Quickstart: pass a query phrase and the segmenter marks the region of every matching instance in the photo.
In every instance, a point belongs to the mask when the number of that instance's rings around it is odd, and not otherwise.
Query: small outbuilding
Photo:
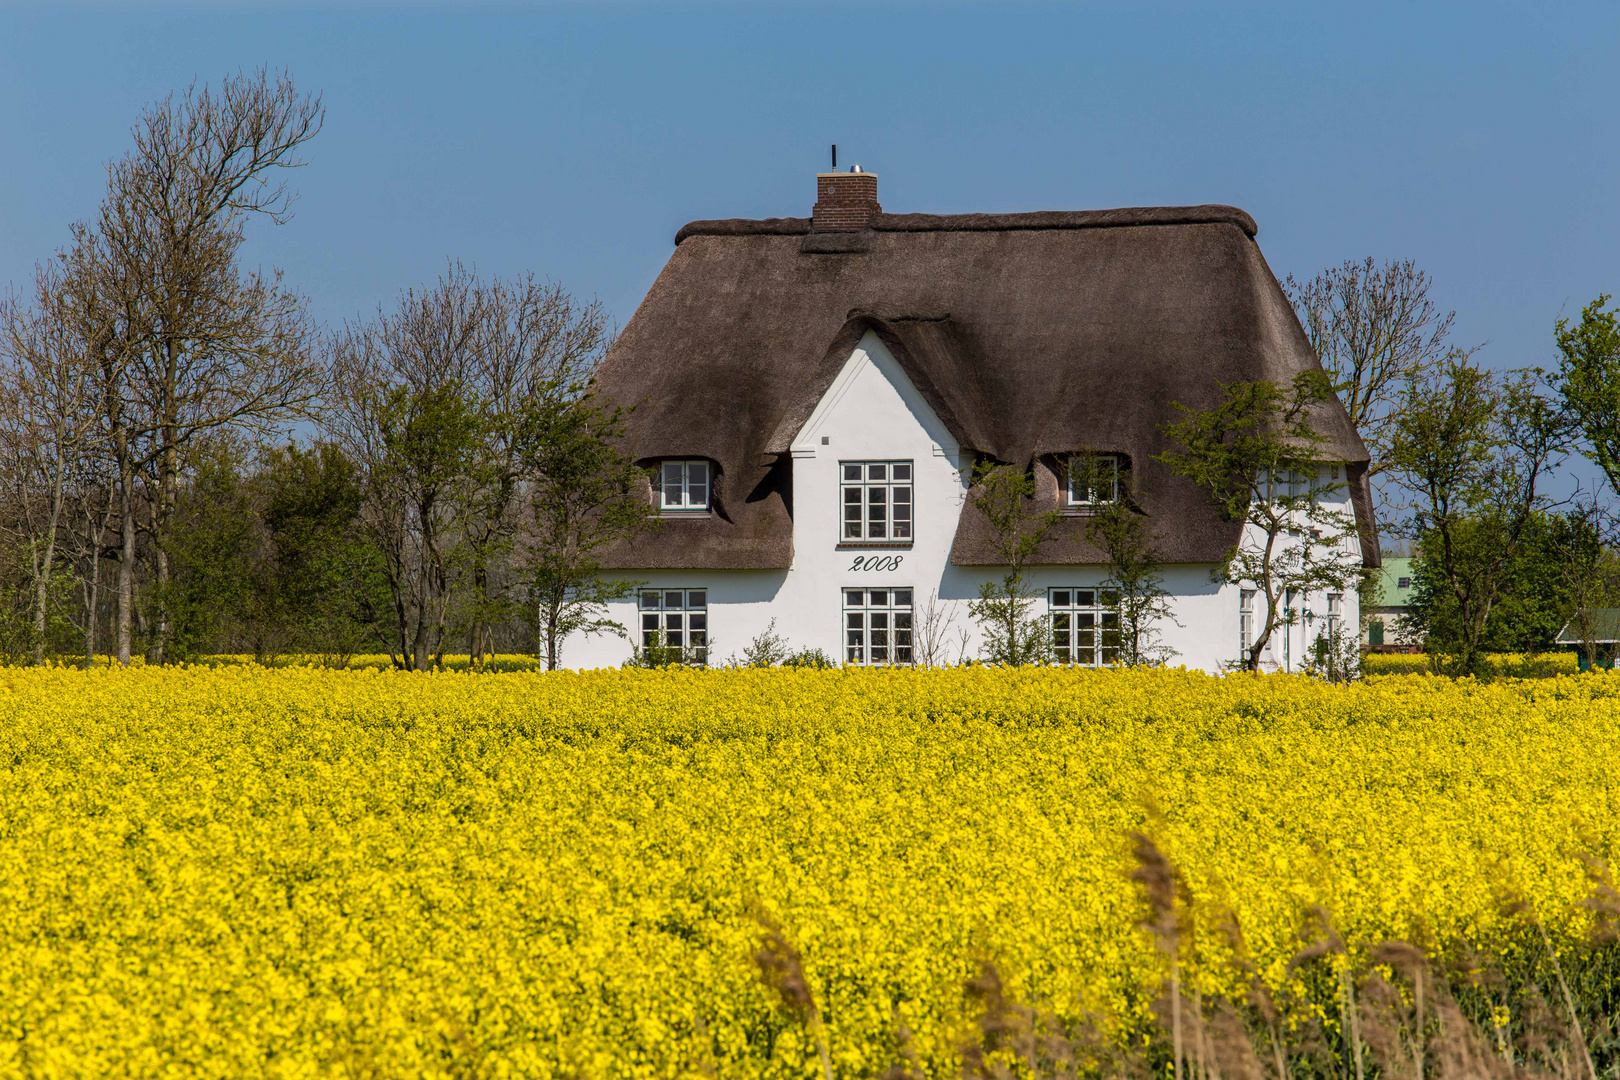
[[[1591,642],[1600,668],[1611,670],[1614,666],[1617,652],[1620,652],[1620,609],[1608,608],[1591,610]],[[1586,671],[1591,665],[1591,658],[1587,655],[1585,638],[1586,628],[1581,625],[1581,620],[1578,616],[1566,623],[1555,639],[1555,643],[1577,653],[1579,670]]]

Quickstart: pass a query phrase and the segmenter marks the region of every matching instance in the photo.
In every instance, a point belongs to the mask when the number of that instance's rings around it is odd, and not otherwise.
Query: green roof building
[[[1385,557],[1377,578],[1378,594],[1373,604],[1366,608],[1364,616],[1363,644],[1367,649],[1378,651],[1415,652],[1421,650],[1421,639],[1407,628],[1406,617],[1410,607],[1413,582],[1413,559],[1404,557]]]

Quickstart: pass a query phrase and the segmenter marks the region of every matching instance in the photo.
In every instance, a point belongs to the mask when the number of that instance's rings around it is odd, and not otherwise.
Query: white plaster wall
[[[647,571],[623,576],[647,581],[649,588],[707,588],[711,664],[736,655],[775,619],[775,630],[794,648],[813,647],[842,662],[843,587],[912,588],[916,621],[934,596],[941,615],[951,621],[945,660],[978,657],[982,640],[966,609],[992,568],[950,566],[949,555],[966,490],[961,449],[875,334],[866,334],[793,443],[794,559],[786,571]],[[1162,625],[1163,642],[1176,652],[1170,663],[1217,672],[1239,657],[1239,589],[1212,583],[1208,565],[1172,565],[1163,570],[1166,589],[1174,595],[1175,622]],[[908,459],[914,463],[914,539],[910,547],[841,544],[840,462]],[[617,637],[568,640],[562,654],[565,666],[583,668],[620,665],[630,657],[631,643]],[[1102,566],[1036,567],[1028,576],[1034,588],[1097,586],[1107,574]],[[1308,638],[1322,629],[1322,620],[1294,628],[1289,653],[1290,666],[1297,671]],[[634,600],[611,605],[610,616],[635,634],[639,625]],[[899,555],[898,569],[855,570],[858,556]],[[1346,589],[1345,626],[1356,626],[1355,593]],[[1278,641],[1275,666],[1282,667],[1283,649]]]
[[[1296,594],[1293,606],[1296,617],[1292,625],[1283,624],[1276,628],[1261,658],[1263,670],[1297,672],[1302,670],[1315,639],[1327,631],[1328,589]],[[1316,503],[1327,511],[1342,514],[1353,524],[1354,510],[1348,489],[1343,486],[1344,469],[1340,467],[1338,480],[1323,474],[1324,493],[1317,496]],[[1352,579],[1340,592],[1342,599],[1340,622],[1342,632],[1353,636],[1359,634],[1360,620],[1359,597]],[[1361,559],[1360,541],[1354,534],[1342,538],[1334,554],[1348,567],[1360,566]],[[1231,647],[1234,654],[1239,651],[1237,586],[1232,589]],[[1243,544],[1257,548],[1264,543],[1264,533],[1253,525],[1245,526]],[[1256,595],[1256,634],[1261,626],[1263,595]],[[1278,607],[1281,616],[1284,598],[1279,598]]]

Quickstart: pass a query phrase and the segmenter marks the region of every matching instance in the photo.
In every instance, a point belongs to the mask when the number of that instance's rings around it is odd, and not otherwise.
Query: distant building
[[[1411,629],[1409,619],[1413,580],[1413,560],[1409,558],[1395,558],[1385,557],[1377,578],[1377,601],[1367,608],[1363,622],[1363,645],[1371,651],[1396,652],[1416,652],[1422,649],[1422,637]]]
[[[1594,650],[1597,654],[1599,668],[1610,669],[1614,668],[1617,649],[1620,644],[1620,609],[1595,609],[1591,611]],[[1582,628],[1577,619],[1571,619],[1560,631],[1555,639],[1555,643],[1577,653],[1579,670],[1584,671],[1589,668],[1589,658],[1585,653]]]

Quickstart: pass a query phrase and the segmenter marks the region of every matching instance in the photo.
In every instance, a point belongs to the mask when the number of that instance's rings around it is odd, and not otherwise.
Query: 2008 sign
[[[899,569],[903,559],[902,555],[893,555],[891,556],[863,556],[855,558],[850,568],[851,571],[890,571]]]

